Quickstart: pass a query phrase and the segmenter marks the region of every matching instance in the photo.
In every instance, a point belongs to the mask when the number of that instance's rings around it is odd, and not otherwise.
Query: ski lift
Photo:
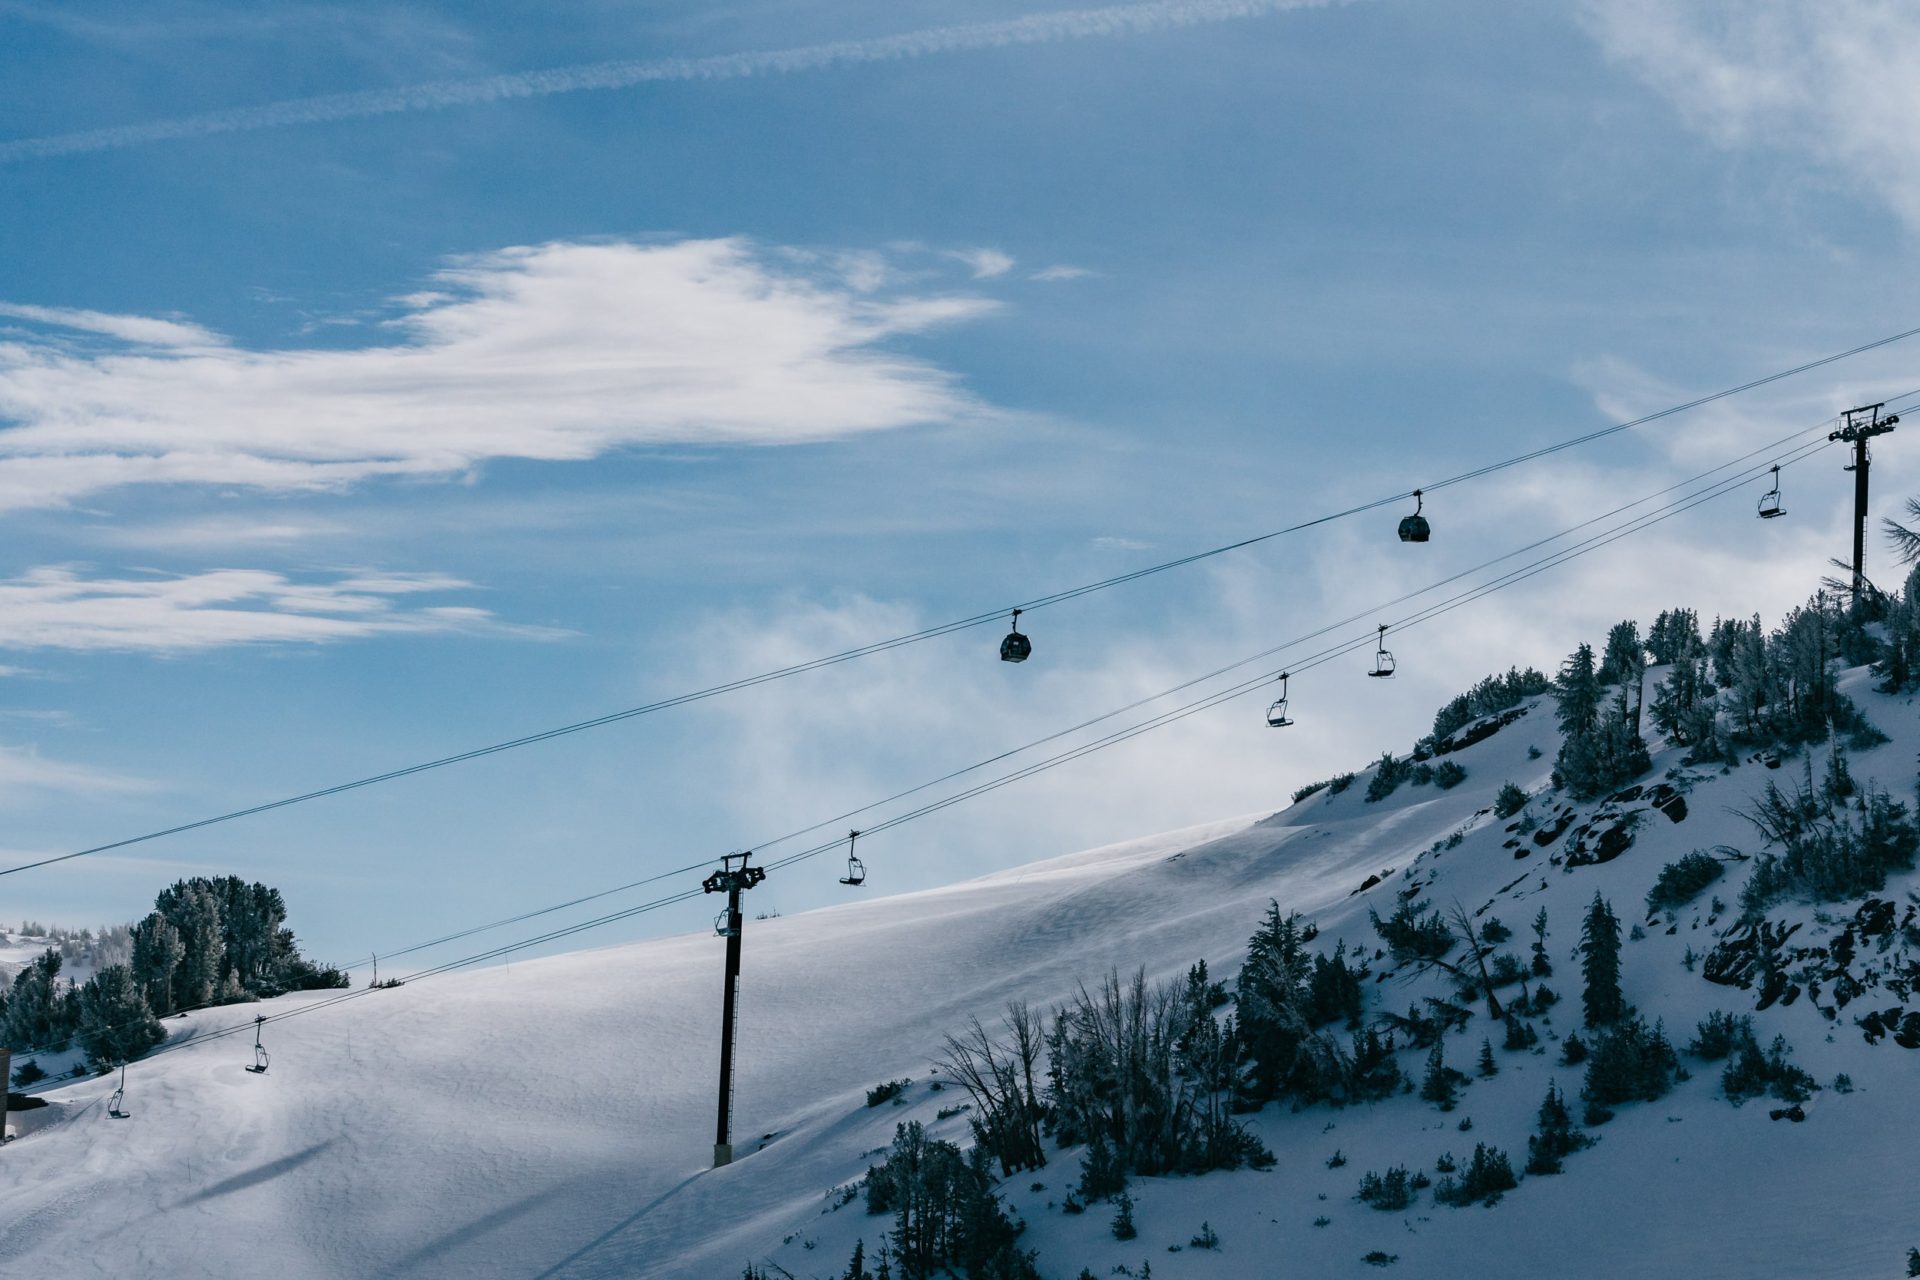
[[[1284,672],[1278,677],[1282,687],[1279,697],[1272,703],[1267,713],[1267,725],[1276,728],[1290,726],[1295,722],[1287,716],[1288,704],[1288,673]]]
[[[256,1015],[255,1023],[256,1027],[255,1062],[245,1069],[251,1073],[258,1074],[265,1074],[268,1069],[270,1056],[261,1043],[261,1029],[266,1019],[265,1015]]]
[[[1017,630],[1018,618],[1023,610],[1015,608],[1012,612],[1011,632],[1003,639],[1000,649],[1000,656],[1003,661],[1016,663],[1023,662],[1030,656],[1032,649],[1030,640]]]
[[[865,864],[852,852],[859,833],[855,830],[849,833],[849,848],[847,874],[839,880],[842,885],[856,887],[863,884],[866,876]]]
[[[1392,678],[1395,673],[1395,661],[1393,656],[1384,646],[1384,637],[1388,629],[1388,624],[1379,624],[1378,630],[1379,636],[1375,668],[1367,673],[1370,678]]]
[[[122,1105],[124,1098],[125,1064],[121,1064],[119,1083],[109,1101],[109,1116],[116,1119],[130,1118],[129,1114],[122,1109]]]
[[[1774,464],[1771,469],[1773,485],[1772,489],[1760,498],[1758,504],[1758,517],[1764,519],[1772,519],[1786,514],[1781,505],[1782,498],[1779,486],[1779,464]]]
[[[738,935],[739,930],[731,925],[729,911],[723,911],[715,917],[714,929],[717,936],[724,937],[733,937]]]
[[[1400,541],[1424,543],[1430,540],[1430,525],[1426,518],[1420,513],[1423,502],[1421,490],[1415,489],[1412,494],[1416,499],[1416,512],[1403,518],[1398,525],[1398,536]]]

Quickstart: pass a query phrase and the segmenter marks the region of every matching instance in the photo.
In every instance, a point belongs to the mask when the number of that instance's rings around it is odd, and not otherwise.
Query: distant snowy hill
[[[1733,924],[1744,862],[1690,904],[1650,920],[1644,901],[1662,867],[1697,849],[1760,850],[1744,810],[1770,781],[1793,782],[1801,761],[1689,766],[1659,743],[1642,784],[1592,804],[1539,793],[1521,818],[1492,812],[1503,783],[1543,793],[1559,741],[1550,700],[1537,700],[1495,734],[1449,755],[1468,775],[1450,791],[1411,783],[1368,803],[1369,774],[1266,817],[1240,818],[1058,859],[946,888],[747,924],[735,1164],[710,1170],[721,942],[709,933],[608,948],[416,983],[271,1028],[272,1071],[245,1074],[249,1043],[237,1037],[130,1067],[125,1122],[106,1117],[107,1078],[57,1087],[27,1136],[0,1151],[0,1273],[45,1276],[272,1275],[276,1277],[737,1277],[750,1261],[796,1277],[841,1276],[857,1238],[876,1248],[890,1223],[833,1194],[859,1179],[905,1119],[965,1144],[964,1094],[929,1068],[970,1016],[992,1024],[1010,997],[1049,1007],[1115,968],[1175,979],[1199,959],[1230,980],[1271,898],[1319,926],[1315,947],[1379,948],[1369,909],[1387,917],[1405,899],[1501,919],[1522,959],[1542,907],[1558,1005],[1541,1018],[1538,1050],[1507,1051],[1483,1006],[1446,1041],[1449,1063],[1474,1078],[1448,1113],[1410,1093],[1347,1108],[1272,1106],[1246,1119],[1278,1158],[1274,1168],[1133,1181],[1138,1238],[1115,1240],[1108,1206],[1060,1211],[1079,1174],[1079,1150],[1050,1150],[1051,1165],[1002,1187],[1045,1276],[1230,1277],[1330,1277],[1386,1274],[1422,1277],[1867,1277],[1899,1275],[1920,1231],[1913,1172],[1920,1143],[1920,1051],[1905,1046],[1920,878],[1897,875],[1864,918],[1858,900],[1768,913],[1794,933],[1780,981],[1727,945],[1714,983],[1705,960]],[[1495,1207],[1375,1210],[1354,1199],[1361,1174],[1395,1165],[1426,1171],[1487,1141],[1521,1161],[1550,1078],[1576,1099],[1584,1069],[1561,1061],[1563,1036],[1580,1025],[1579,922],[1597,891],[1644,934],[1623,945],[1624,994],[1683,1050],[1708,1012],[1752,1013],[1763,1042],[1779,1034],[1822,1087],[1792,1120],[1765,1097],[1736,1108],[1720,1095],[1720,1064],[1681,1056],[1691,1077],[1656,1102],[1623,1105],[1560,1175],[1527,1177]],[[1840,685],[1892,742],[1851,755],[1853,775],[1911,803],[1920,730],[1910,698],[1877,695],[1864,669]],[[1371,967],[1368,1012],[1400,1012],[1453,986],[1379,959]],[[175,1041],[324,996],[302,995],[168,1021]],[[870,1086],[910,1076],[900,1105],[866,1106]],[[1495,1044],[1498,1075],[1474,1074],[1483,1037]],[[1418,1083],[1424,1053],[1403,1048],[1399,1065]],[[1205,1221],[1220,1247],[1191,1246]]]

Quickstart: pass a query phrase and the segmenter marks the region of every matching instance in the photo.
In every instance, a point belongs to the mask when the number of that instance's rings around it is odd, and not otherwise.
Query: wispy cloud
[[[986,279],[1002,276],[1011,270],[1015,263],[1014,259],[1003,251],[988,247],[949,251],[949,256],[967,265],[975,279]]]
[[[1335,5],[1348,0],[1162,0],[1150,3],[1059,11],[1006,20],[950,25],[884,37],[707,57],[608,61],[470,79],[449,79],[383,89],[311,97],[131,125],[0,142],[0,164],[174,140],[584,91],[621,89],[649,83],[726,80],[1068,40],[1117,37]]]
[[[225,339],[197,325],[180,321],[149,317],[112,314],[86,310],[25,305],[0,302],[0,317],[26,321],[36,324],[97,334],[133,345],[170,348],[214,347],[224,345]]]
[[[229,569],[177,576],[86,578],[70,567],[42,567],[0,583],[0,648],[177,653],[238,645],[270,643],[321,643],[390,634],[472,632],[552,639],[565,632],[502,623],[489,612],[469,606],[437,605],[402,606],[401,599],[467,589],[469,582],[438,574],[364,574],[304,583],[270,571]]]
[[[1920,60],[1920,9],[1884,0],[1833,0],[1814,6],[1791,0],[1753,0],[1731,13],[1719,0],[1585,0],[1585,20],[1605,51],[1674,102],[1688,121],[1721,145],[1787,148],[1812,158],[1838,182],[1862,188],[1886,200],[1910,226],[1920,226],[1920,82],[1902,71]]]
[[[49,792],[89,795],[132,794],[156,790],[156,785],[148,781],[87,766],[47,759],[31,748],[0,745],[0,804],[23,799],[28,793]]]
[[[876,294],[866,271],[853,281],[829,261],[809,268],[735,239],[653,245],[560,243],[508,249],[460,260],[437,274],[434,289],[400,300],[401,314],[377,331],[384,345],[256,350],[202,344],[168,349],[76,350],[57,340],[0,341],[0,421],[17,424],[0,431],[0,509],[61,504],[87,492],[133,483],[213,483],[273,490],[323,489],[378,475],[454,475],[495,457],[577,462],[633,445],[791,444],[960,418],[980,408],[939,367],[884,349],[888,340],[984,315],[998,304],[977,296]]]
[[[1067,264],[1056,264],[1032,273],[1028,278],[1038,282],[1064,282],[1089,277],[1097,274],[1090,269]]]

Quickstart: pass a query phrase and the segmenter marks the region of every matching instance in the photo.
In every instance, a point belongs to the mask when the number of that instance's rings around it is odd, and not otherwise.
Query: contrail
[[[608,61],[469,79],[431,81],[413,85],[301,98],[151,122],[0,142],[0,164],[136,146],[157,142],[583,91],[617,89],[658,82],[725,80],[925,57],[930,55],[1061,41],[1121,36],[1256,17],[1282,11],[1329,7],[1349,0],[1158,0],[1148,3],[1060,11],[1005,20],[944,26],[884,37],[706,57]]]

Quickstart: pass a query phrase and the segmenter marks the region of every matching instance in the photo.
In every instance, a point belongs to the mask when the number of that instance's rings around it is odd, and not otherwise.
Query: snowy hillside
[[[1847,934],[1849,977],[1785,995],[1759,965],[1709,981],[1705,959],[1731,925],[1749,864],[1737,862],[1691,903],[1650,920],[1644,899],[1664,866],[1696,850],[1760,851],[1760,836],[1740,815],[1768,783],[1795,780],[1802,760],[1690,766],[1654,741],[1654,771],[1613,799],[1578,805],[1547,793],[1505,820],[1492,812],[1503,783],[1542,793],[1559,743],[1550,700],[1538,699],[1492,735],[1448,755],[1468,776],[1452,789],[1407,783],[1375,803],[1364,798],[1370,775],[1283,809],[1084,853],[933,891],[747,924],[735,1164],[710,1170],[721,941],[706,934],[614,947],[416,983],[270,1029],[271,1072],[247,1075],[250,1042],[233,1038],[129,1068],[126,1121],[106,1116],[107,1078],[54,1088],[23,1138],[0,1151],[0,1272],[24,1275],[510,1276],[735,1278],[750,1261],[798,1277],[842,1275],[857,1238],[876,1249],[890,1222],[845,1195],[907,1119],[966,1144],[965,1094],[929,1067],[973,1015],[992,1026],[1010,997],[1050,1007],[1114,969],[1176,979],[1197,959],[1231,980],[1271,899],[1318,926],[1317,949],[1344,941],[1370,958],[1367,1013],[1402,1012],[1454,984],[1391,962],[1368,918],[1413,901],[1503,921],[1522,959],[1542,907],[1557,1005],[1537,1017],[1538,1048],[1508,1051],[1483,1002],[1445,1042],[1448,1063],[1472,1078],[1448,1112],[1410,1092],[1347,1108],[1271,1106],[1245,1119],[1278,1159],[1273,1168],[1132,1181],[1138,1237],[1115,1239],[1110,1205],[1062,1212],[1081,1165],[1075,1148],[1001,1187],[1043,1275],[1191,1277],[1446,1276],[1894,1277],[1920,1234],[1912,1170],[1920,1123],[1920,1059],[1911,1041],[1914,874],[1898,874],[1876,898],[1892,904],[1889,927],[1854,925],[1858,901],[1771,910],[1802,949]],[[1580,1026],[1579,925],[1596,891],[1644,935],[1623,943],[1624,996],[1672,1039],[1690,1076],[1657,1102],[1623,1104],[1558,1176],[1527,1176],[1494,1207],[1443,1208],[1427,1192],[1405,1211],[1380,1212],[1354,1199],[1362,1173],[1464,1160],[1484,1141],[1522,1162],[1548,1080],[1558,1080],[1578,1116],[1582,1068],[1562,1062],[1563,1037]],[[1821,1087],[1793,1120],[1773,1098],[1732,1106],[1720,1093],[1720,1066],[1683,1052],[1711,1011],[1751,1013],[1763,1044],[1779,1033]],[[1881,696],[1860,668],[1839,685],[1892,741],[1851,755],[1853,777],[1910,800],[1920,728],[1909,698]],[[307,994],[168,1021],[176,1039],[323,996]],[[910,1077],[898,1105],[867,1106],[869,1087]],[[1858,1021],[1869,1012],[1898,1011],[1874,1044]],[[1401,1048],[1398,1064],[1418,1088],[1425,1052]],[[1475,1073],[1483,1038],[1495,1045],[1496,1076]],[[1219,1247],[1195,1247],[1204,1221]]]

